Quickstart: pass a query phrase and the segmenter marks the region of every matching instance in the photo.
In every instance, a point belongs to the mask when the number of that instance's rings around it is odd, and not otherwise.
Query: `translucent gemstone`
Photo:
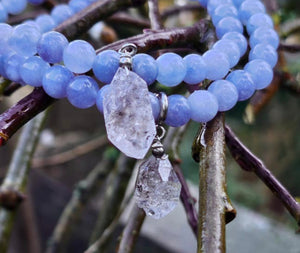
[[[151,92],[149,92],[149,94],[152,110],[153,116],[155,120],[158,120],[160,112],[160,103],[157,96]]]
[[[35,20],[40,29],[40,30],[42,33],[47,32],[53,29],[56,25],[55,21],[54,20],[50,15],[46,14],[41,14],[43,15],[39,15]]]
[[[230,67],[229,61],[227,55],[220,51],[215,49],[207,51],[203,56],[203,59],[206,65],[206,78],[210,80],[215,80],[223,78],[228,72]]]
[[[113,50],[107,50],[98,54],[95,59],[93,65],[93,71],[97,79],[104,83],[110,83],[112,80],[116,72],[119,67],[120,54]]]
[[[209,86],[208,91],[212,93],[217,98],[219,107],[219,111],[227,111],[233,108],[234,107],[238,100],[238,92],[234,84],[228,81],[224,80],[218,80],[214,82]]]
[[[1,46],[4,42],[7,42],[11,35],[13,31],[13,28],[9,25],[4,23],[0,23],[0,42]],[[0,4],[1,6],[1,2]]]
[[[201,56],[197,54],[190,54],[186,56],[183,59],[186,65],[187,69],[186,74],[184,78],[184,82],[188,83],[186,84],[194,85],[199,83],[205,79],[206,75],[206,66],[202,56]]]
[[[105,85],[98,91],[96,101],[96,105],[99,112],[103,113],[103,99],[106,94],[106,92],[110,89],[110,85],[108,84],[109,85]]]
[[[0,75],[4,77],[5,78],[7,78],[6,74],[5,69],[6,62],[10,56],[15,54],[15,52],[8,47],[5,47],[6,50],[2,52],[1,51],[0,58]]]
[[[158,74],[158,69],[157,64],[154,58],[146,54],[138,54],[134,56],[132,60],[132,70],[137,74],[144,80],[145,80],[148,85],[152,84],[156,79]]]
[[[247,23],[247,30],[248,34],[252,34],[257,28],[264,27],[269,28],[273,28],[274,25],[272,20],[269,15],[268,15],[264,13],[258,13],[250,17]]]
[[[276,50],[271,45],[265,44],[258,44],[250,51],[249,55],[249,59],[250,61],[256,59],[261,59],[269,63],[272,68],[275,66],[278,60],[278,55]]]
[[[245,0],[232,0],[235,6],[238,8]]]
[[[122,68],[119,68],[111,83],[111,88],[107,93],[103,100],[104,114],[105,124],[107,132],[108,138],[112,143],[126,155],[138,159],[143,159],[151,145],[156,133],[156,129],[154,120],[147,86],[146,82],[135,73]]]
[[[225,17],[218,22],[216,26],[216,32],[217,36],[219,39],[223,37],[223,35],[229,32],[237,32],[242,34],[243,32],[243,26],[239,19],[232,17]]]
[[[7,59],[4,66],[4,70],[6,74],[6,76],[9,80],[17,82],[21,81],[21,77],[19,71],[19,67],[24,63],[25,59],[26,58],[22,56],[17,54],[13,54]]]
[[[230,67],[231,68],[233,67],[239,62],[240,58],[240,51],[238,46],[234,41],[227,39],[220,39],[213,47],[213,49],[215,49],[226,54],[229,61]]]
[[[178,127],[186,124],[190,119],[190,107],[185,97],[181,95],[172,95],[168,97],[168,105],[167,116],[165,122],[168,125],[174,127]]]
[[[66,4],[59,4],[54,7],[51,12],[51,15],[57,25],[61,23],[70,17],[74,14],[73,10]]]
[[[268,44],[272,46],[276,49],[278,48],[279,44],[279,38],[278,34],[274,31],[274,29],[263,27],[261,27],[257,29],[251,34],[249,43],[252,49],[255,45],[263,43]]]
[[[236,7],[231,4],[222,4],[216,8],[211,16],[212,16],[212,20],[214,25],[216,25],[219,21],[225,17],[231,17],[238,18],[238,12],[236,8]]]
[[[207,3],[208,1],[207,6],[207,10],[210,15],[212,15],[215,9],[222,4],[231,4],[232,6],[232,0],[208,0]]]
[[[222,38],[223,39],[228,39],[236,43],[240,50],[240,55],[242,56],[246,53],[248,45],[246,38],[240,33],[236,32],[228,32],[230,33],[226,33]]]
[[[171,164],[167,156],[160,158],[156,158],[152,156],[147,160],[140,166],[137,178],[136,184],[135,195],[135,199],[138,206],[143,209],[147,215],[152,217],[156,219],[160,219],[168,214],[176,207],[178,203],[181,190],[181,185],[176,174],[173,169]]]
[[[16,15],[21,13],[26,8],[27,2],[26,0],[2,0],[2,3],[5,8],[9,14],[11,14]]]
[[[239,10],[239,16],[241,21],[245,26],[247,23],[247,22],[251,16],[256,14],[259,13],[265,13],[265,6],[260,1],[256,0],[246,0],[240,5]]]

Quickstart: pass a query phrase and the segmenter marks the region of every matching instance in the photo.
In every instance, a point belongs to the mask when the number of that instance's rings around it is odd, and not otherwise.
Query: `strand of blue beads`
[[[212,119],[218,111],[226,111],[232,109],[237,102],[250,98],[256,90],[263,89],[269,85],[273,77],[272,69],[277,63],[277,50],[279,43],[279,38],[274,30],[272,20],[266,13],[264,5],[258,0],[199,0],[200,4],[207,8],[216,30],[216,34],[219,40],[204,55],[192,54],[182,57],[173,53],[166,53],[155,59],[145,54],[138,54],[133,57],[132,70],[145,80],[148,86],[157,81],[163,85],[172,87],[184,82],[190,85],[198,84],[205,79],[213,81],[207,90],[196,90],[187,98],[180,95],[169,96],[169,106],[165,123],[171,126],[177,127],[185,124],[191,119],[198,122],[206,122]],[[103,98],[119,66],[119,53],[112,50],[108,50],[96,55],[94,49],[88,42],[77,40],[70,42],[61,34],[50,30],[70,16],[86,7],[95,0],[71,0],[68,5],[64,4],[58,5],[52,10],[50,15],[43,14],[32,21],[27,21],[13,28],[6,24],[0,24],[0,74],[11,80],[34,86],[43,86],[46,93],[55,98],[67,97],[71,104],[79,108],[88,108],[96,104],[99,111],[103,112]],[[249,61],[243,69],[233,70],[228,74],[231,68],[235,67],[248,48],[248,43],[243,34],[245,28],[250,38],[249,42],[250,46]],[[154,117],[157,119],[159,112],[159,102],[155,94],[149,93]],[[85,73],[92,69],[97,80],[105,84],[99,91],[96,81],[92,78],[85,75],[73,76]],[[64,66],[58,64],[63,62]]]

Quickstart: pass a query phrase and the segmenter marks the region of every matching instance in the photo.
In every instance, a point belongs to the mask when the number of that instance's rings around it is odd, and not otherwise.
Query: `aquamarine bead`
[[[196,91],[195,91],[189,96],[187,100],[190,106],[191,118],[193,121],[204,123],[209,121],[215,117],[218,111],[218,103],[216,98],[213,94],[206,90],[198,90]]]
[[[223,39],[227,39],[232,41],[236,43],[240,50],[240,56],[242,56],[246,53],[248,45],[246,38],[240,33],[236,32],[228,32],[230,33],[226,33],[222,38]]]
[[[74,74],[69,70],[65,67],[60,65],[56,65],[51,67],[45,72],[43,76],[42,83],[43,88],[48,95],[54,98],[59,99],[66,97],[66,88],[69,83],[74,76]]]
[[[147,85],[151,85],[156,79],[158,74],[158,67],[156,62],[154,58],[146,54],[138,54],[134,56],[132,60],[132,71],[139,75],[142,79],[146,81]]]
[[[37,47],[38,39],[39,41],[41,35],[40,31],[33,26],[25,24],[22,24],[15,27],[9,39],[9,44],[13,50],[17,53],[26,57],[31,56],[37,53]]]
[[[150,92],[149,91],[149,96],[151,104],[152,109],[152,113],[155,120],[157,121],[159,117],[160,113],[160,102],[158,98],[154,93]]]
[[[227,111],[233,108],[237,102],[238,100],[238,93],[237,89],[234,84],[228,81],[224,80],[218,80],[216,81],[215,81],[209,86],[208,91],[212,93],[217,99],[218,103],[218,110],[224,112],[222,111]]]
[[[260,13],[264,13],[266,12],[265,7],[260,1],[252,0],[246,0],[240,5],[239,10],[239,15],[241,22],[245,25],[246,25],[250,17],[255,14]]]
[[[251,34],[249,43],[250,43],[251,48],[258,44],[265,43],[270,45],[277,49],[279,45],[279,37],[277,33],[272,29],[263,27],[257,29]]]
[[[184,61],[187,69],[186,74],[184,78],[184,82],[188,84],[193,85],[197,84],[204,80],[206,76],[206,66],[202,56],[195,54],[189,54],[183,58]]]
[[[31,86],[38,87],[42,86],[42,84],[43,76],[49,67],[50,67],[49,64],[42,60],[40,57],[36,56],[32,56],[25,60],[25,61],[20,67],[20,74],[23,81],[27,84]]]
[[[116,72],[119,67],[120,54],[113,50],[107,50],[98,54],[95,59],[93,65],[93,71],[95,75],[98,80],[104,83],[110,83],[112,80]]]
[[[239,62],[240,58],[240,52],[239,48],[236,44],[236,43],[228,39],[221,39],[216,43],[214,44],[213,49],[215,49],[227,55],[228,61],[229,59],[229,65],[231,69],[233,67]]]
[[[56,25],[55,21],[54,20],[50,15],[46,14],[41,14],[43,15],[39,15],[35,20],[40,29],[41,32],[44,33],[49,31],[53,29]]]
[[[223,53],[218,50],[213,49],[208,51],[203,55],[203,59],[205,63],[206,67],[206,78],[210,80],[215,80],[223,78],[228,72],[230,67],[229,61],[227,56]]]
[[[88,108],[92,106],[96,103],[97,94],[98,90],[98,86],[96,82],[93,78],[90,77],[85,75],[81,75],[74,78],[70,82],[67,87],[67,97],[70,103],[74,106],[78,108],[83,109]]]
[[[4,69],[6,76],[9,80],[16,82],[18,82],[22,80],[20,75],[19,68],[24,62],[26,58],[22,56],[17,54],[10,55],[8,58],[5,62]]]
[[[183,80],[186,74],[186,66],[181,56],[178,55],[174,53],[166,53],[157,58],[156,63],[157,61],[158,71],[157,81],[166,86],[171,87],[175,86],[181,83]]]
[[[99,112],[103,113],[103,100],[107,93],[110,89],[110,85],[108,84],[106,85],[105,85],[98,91],[96,99],[96,105]]]
[[[30,20],[26,20],[23,22],[21,23],[24,24],[32,26],[36,29],[41,32],[39,27],[37,23],[33,20],[32,20],[28,19]]]
[[[271,46],[267,44],[258,44],[252,49],[251,50],[249,54],[249,60],[260,59],[265,61],[270,64],[271,67],[273,68],[276,64],[278,60],[278,55],[275,49]]]
[[[1,48],[2,46],[6,46],[7,44],[7,42],[11,35],[13,31],[13,28],[9,25],[4,23],[0,23],[0,54],[2,52],[2,48]]]
[[[190,109],[191,111],[189,104],[184,96],[180,95],[172,95],[168,97],[168,106],[167,115],[165,121],[166,124],[173,127],[178,127],[184,125],[190,120],[191,114]]]
[[[0,22],[5,22],[8,18],[8,14],[2,3],[0,3]]]
[[[11,14],[15,15],[19,14],[26,9],[27,1],[25,0],[2,0],[2,4],[8,13]]]
[[[238,9],[240,6],[245,0],[232,0],[233,3]]]
[[[90,4],[88,1],[84,0],[71,0],[68,4],[69,6],[73,11],[75,13],[79,12],[85,8]]]
[[[60,24],[64,21],[70,17],[74,14],[73,10],[66,4],[59,4],[54,7],[51,12],[51,16],[54,20],[56,24],[56,25]]]
[[[250,35],[258,28],[262,27],[269,28],[273,28],[274,25],[272,19],[267,14],[263,13],[258,13],[250,17],[247,23],[247,31]]]
[[[225,17],[218,22],[216,26],[216,32],[217,36],[219,39],[223,37],[223,35],[229,32],[237,32],[242,34],[243,32],[243,26],[241,22],[237,19],[233,17]]]
[[[238,12],[236,8],[236,7],[231,4],[222,4],[216,8],[211,16],[213,23],[216,26],[218,22],[222,19],[226,17],[229,17],[238,18]]]
[[[231,4],[232,6],[233,2],[232,4],[232,0],[208,0],[207,6],[207,10],[210,15],[212,15],[215,9],[222,4]]]
[[[38,42],[37,47],[37,51],[41,58],[47,62],[52,63],[58,63],[62,61],[63,56],[63,52],[65,48],[68,44],[68,41],[64,35],[60,33],[53,31],[49,31],[51,32],[44,33]]]
[[[27,0],[29,3],[34,4],[36,5],[41,4],[45,2],[45,0]]]
[[[4,77],[5,78],[7,78],[5,70],[5,65],[7,64],[5,64],[8,58],[12,55],[16,54],[15,51],[11,50],[9,47],[5,46],[6,47],[2,47],[0,48],[4,51],[0,54],[0,75]]]
[[[88,42],[81,40],[75,40],[70,43],[67,47],[65,47],[63,54],[63,60],[66,67],[73,72],[79,74],[84,73],[88,71],[92,68],[96,55],[94,48]]]
[[[254,82],[256,89],[258,90],[266,88],[271,82],[273,78],[273,71],[270,65],[265,61],[258,59],[248,62],[244,68],[244,70],[251,74],[251,76]]]
[[[243,70],[235,70],[228,75],[226,79],[227,80],[233,83],[237,89],[238,93],[238,101],[243,101],[248,99],[254,94],[255,90],[255,85],[251,75],[247,72]]]

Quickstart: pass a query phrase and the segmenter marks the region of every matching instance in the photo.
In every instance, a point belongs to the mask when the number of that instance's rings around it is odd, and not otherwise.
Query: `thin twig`
[[[161,21],[161,19],[159,11],[158,0],[148,0],[149,16],[150,21],[151,25],[151,29],[154,30],[158,30],[163,28]]]
[[[280,50],[291,53],[295,53],[300,52],[300,44],[291,44],[283,43],[281,42],[279,47],[279,51]]]
[[[288,191],[276,178],[266,167],[263,162],[252,153],[247,147],[243,145],[230,128],[231,127],[227,126],[225,128],[226,143],[233,157],[242,169],[250,172],[254,172],[281,202],[295,219],[300,227],[300,205],[292,196]]]

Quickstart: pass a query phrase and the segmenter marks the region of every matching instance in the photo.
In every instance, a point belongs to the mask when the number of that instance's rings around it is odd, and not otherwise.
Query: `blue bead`
[[[223,39],[227,39],[231,40],[236,43],[240,50],[240,56],[242,56],[246,53],[248,45],[246,38],[240,33],[236,32],[228,32],[230,33],[226,33],[222,38]]]
[[[257,29],[251,34],[249,43],[250,43],[251,48],[258,44],[265,43],[270,45],[277,49],[279,45],[279,37],[277,33],[272,29],[263,27]]]
[[[76,13],[82,10],[87,7],[90,3],[88,1],[84,0],[71,0],[69,3],[70,8],[72,9],[74,13]]]
[[[254,94],[255,90],[255,86],[252,78],[250,74],[247,72],[243,70],[235,70],[228,75],[226,79],[227,80],[233,83],[237,89],[238,93],[238,101],[242,101],[246,100],[252,96]]]
[[[215,81],[209,86],[208,91],[210,92],[217,98],[219,111],[227,111],[233,108],[237,102],[238,100],[238,93],[237,89],[234,84],[228,81],[224,80],[219,80]]]
[[[182,57],[174,53],[166,53],[157,58],[158,73],[157,80],[157,81],[166,86],[171,87],[175,86],[181,83],[183,80],[186,74],[186,67]]]
[[[25,0],[2,0],[2,3],[7,12],[10,14],[16,15],[21,13],[21,12],[25,10],[27,3],[27,1]]]
[[[186,84],[194,85],[199,83],[205,79],[206,75],[206,66],[202,56],[195,54],[190,54],[186,56],[183,59],[187,68],[186,74],[184,78],[184,82],[188,83]]]
[[[73,11],[68,5],[64,4],[59,4],[54,7],[51,12],[51,15],[57,25],[62,23],[64,21],[70,17],[75,13]]]
[[[42,82],[43,76],[49,67],[50,67],[49,64],[42,60],[40,57],[36,56],[32,56],[25,60],[25,61],[20,67],[20,74],[23,81],[27,84],[31,86],[38,87],[42,86]]]
[[[41,4],[45,2],[45,0],[27,0],[29,3],[34,4],[36,5]]]
[[[41,58],[47,62],[52,63],[57,63],[62,61],[64,48],[68,45],[68,41],[63,34],[53,31],[49,31],[51,32],[44,33],[40,39],[37,46],[37,51]]]
[[[0,4],[0,22],[6,22],[6,21],[8,18],[8,14],[5,8],[1,2]]]
[[[99,112],[103,113],[103,100],[105,96],[106,96],[110,89],[110,85],[108,84],[109,85],[105,85],[98,91],[96,101],[96,105]]]
[[[43,88],[48,95],[54,98],[59,99],[66,97],[66,88],[69,83],[74,76],[72,72],[65,67],[60,65],[56,65],[51,67],[44,73],[42,81]]]
[[[243,32],[243,26],[241,22],[237,19],[232,17],[226,17],[222,19],[221,19],[216,26],[216,32],[217,36],[219,39],[223,37],[223,35],[229,32],[237,32],[242,34]]]
[[[267,44],[258,44],[250,51],[249,55],[249,59],[250,61],[256,59],[261,59],[269,63],[272,68],[275,66],[278,60],[278,55],[275,49],[271,46]]]
[[[211,16],[214,25],[215,25],[222,19],[226,17],[229,17],[238,18],[238,12],[236,8],[236,7],[231,4],[222,4],[216,8]]]
[[[197,90],[192,93],[187,99],[190,106],[191,114],[191,119],[197,122],[199,122],[204,123],[209,121],[215,117],[218,111],[218,103],[216,98],[213,94],[206,90]]]
[[[63,60],[66,67],[70,70],[75,73],[84,73],[88,71],[92,68],[94,60],[96,56],[95,50],[94,49],[88,42],[81,40],[75,40],[70,43],[67,47],[65,47],[63,54]]]
[[[138,54],[134,56],[132,60],[132,70],[137,74],[144,80],[145,80],[148,85],[150,85],[156,80],[158,73],[158,67],[156,62],[154,58],[146,54]]]
[[[273,28],[274,25],[272,19],[267,14],[263,13],[258,13],[250,17],[247,23],[247,31],[250,36],[257,28],[263,27],[268,28]]]
[[[14,51],[9,48],[10,47],[5,46],[5,47],[1,49],[6,49],[6,51],[2,51],[4,52],[0,54],[0,75],[4,77],[5,78],[7,78],[5,71],[5,65],[7,64],[5,64],[8,58],[12,55],[17,54]]]
[[[41,32],[39,27],[37,23],[35,21],[28,19],[30,20],[27,20],[21,23],[24,24],[29,25],[34,27],[36,29]]]
[[[220,39],[213,47],[213,49],[215,49],[227,55],[228,61],[229,59],[229,65],[231,69],[233,67],[239,62],[240,58],[240,50],[236,43],[231,40],[227,39]]]
[[[222,4],[231,4],[232,6],[232,1],[230,0],[209,0],[207,4],[207,10],[210,15],[212,15],[216,8]]]
[[[68,84],[67,89],[67,97],[70,103],[75,107],[83,109],[88,108],[92,106],[96,103],[96,99],[98,90],[98,86],[95,80],[88,76],[83,75],[73,78],[72,81]]]
[[[239,15],[241,22],[245,25],[246,25],[250,17],[258,13],[264,13],[266,12],[265,7],[260,1],[256,0],[246,0],[240,5],[239,10]]]
[[[95,59],[93,65],[93,71],[95,75],[98,80],[104,83],[110,83],[112,80],[119,66],[120,54],[113,50],[107,50],[98,54]]]
[[[232,0],[233,3],[238,9],[240,6],[245,0]]]
[[[26,58],[17,54],[13,54],[8,57],[5,62],[4,69],[6,76],[9,80],[16,82],[22,81],[19,70],[20,66],[21,65],[23,64]]]
[[[198,2],[199,2],[201,6],[206,7],[207,5],[207,1],[209,0],[198,0]]]
[[[189,104],[184,96],[180,95],[172,95],[168,97],[168,106],[167,115],[165,121],[166,124],[173,127],[178,127],[186,124],[190,119],[191,115],[190,108]]]
[[[54,20],[50,15],[46,14],[41,14],[43,15],[39,15],[35,20],[40,29],[41,32],[44,33],[49,31],[53,29],[56,25],[55,21]]]
[[[215,80],[223,78],[228,72],[230,67],[229,62],[229,61],[226,55],[218,50],[213,49],[208,51],[203,55],[203,59],[206,65],[206,78],[210,80]]]
[[[13,28],[9,25],[4,23],[0,23],[0,53],[2,53],[1,47],[7,45],[7,42],[11,35],[13,31]]]
[[[31,56],[37,53],[37,47],[38,39],[39,41],[41,35],[40,31],[33,26],[25,24],[22,24],[15,27],[9,40],[9,44],[13,50],[17,53],[26,57]]]
[[[156,121],[159,119],[160,111],[160,102],[157,96],[151,92],[149,92],[150,102],[151,102],[152,112],[153,116]]]
[[[266,62],[262,60],[258,59],[254,60],[253,60],[247,63],[244,69],[246,71],[251,74],[251,76],[253,80],[257,90],[263,89],[267,87],[271,82],[273,78],[273,72],[271,66]]]

